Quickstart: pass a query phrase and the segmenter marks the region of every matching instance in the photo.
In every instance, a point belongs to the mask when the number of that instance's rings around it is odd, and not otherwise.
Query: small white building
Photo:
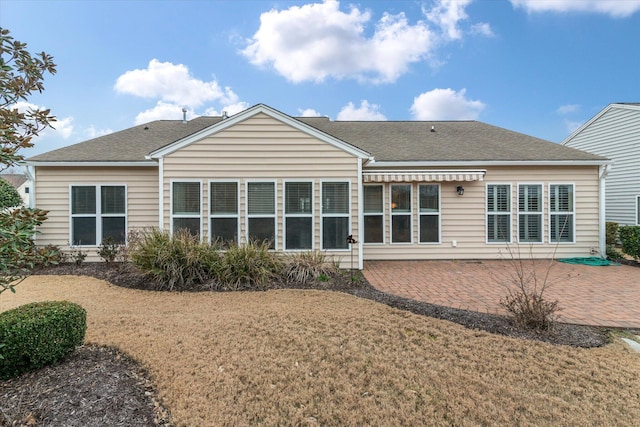
[[[605,108],[579,128],[563,141],[562,145],[578,149],[609,158],[613,161],[611,169],[606,176],[605,183],[606,192],[605,201],[605,217],[607,222],[615,222],[621,225],[640,225],[640,103],[612,103]]]

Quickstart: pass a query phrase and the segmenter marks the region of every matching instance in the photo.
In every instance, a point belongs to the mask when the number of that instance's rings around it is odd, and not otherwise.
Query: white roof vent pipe
[[[183,116],[182,123],[185,124],[187,123],[187,119],[186,117],[187,113],[187,109],[186,108],[182,108]]]

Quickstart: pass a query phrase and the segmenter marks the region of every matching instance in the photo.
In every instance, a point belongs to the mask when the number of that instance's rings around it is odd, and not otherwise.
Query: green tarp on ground
[[[559,259],[557,261],[572,264],[586,265],[595,266],[619,266],[620,264],[598,257],[577,257],[573,258],[569,258]]]

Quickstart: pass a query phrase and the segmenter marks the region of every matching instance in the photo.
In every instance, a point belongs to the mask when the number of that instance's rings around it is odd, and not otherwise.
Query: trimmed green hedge
[[[619,228],[619,235],[622,242],[622,251],[626,254],[631,256],[636,260],[640,258],[640,226],[623,226]]]
[[[0,313],[0,380],[16,377],[23,373],[55,363],[70,353],[83,342],[86,330],[86,310],[79,305],[66,301],[48,301],[24,305],[8,311]]]

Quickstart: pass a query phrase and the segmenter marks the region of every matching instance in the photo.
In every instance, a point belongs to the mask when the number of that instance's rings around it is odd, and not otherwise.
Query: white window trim
[[[352,235],[352,184],[350,179],[345,178],[343,179],[330,179],[322,180],[320,184],[320,191],[319,195],[320,201],[319,213],[320,215],[320,240],[319,244],[323,251],[324,250],[334,252],[350,252],[349,245],[344,249],[333,248],[333,249],[324,248],[323,244],[324,240],[323,219],[326,217],[333,217],[342,218],[347,217],[349,232],[348,230],[348,235]],[[348,187],[348,214],[325,214],[322,197],[323,193],[323,188],[325,183],[347,183]]]
[[[548,198],[552,197],[551,196],[551,186],[563,185],[572,186],[573,192],[572,190],[573,201],[572,199],[573,210],[570,212],[552,212],[552,207],[550,202],[548,208],[548,240],[549,244],[556,245],[569,245],[576,244],[576,222],[577,217],[576,208],[576,187],[575,183],[569,182],[550,182],[548,185]],[[551,231],[551,217],[554,215],[560,215],[563,214],[569,214],[573,216],[572,227],[572,234],[573,240],[569,242],[555,241],[552,240]]]
[[[102,218],[105,217],[117,218],[124,217],[125,221],[125,233],[124,240],[127,245],[128,237],[128,188],[127,184],[119,183],[73,183],[69,185],[68,193],[69,195],[69,214],[68,241],[70,247],[77,247],[98,248],[102,243]],[[124,214],[102,214],[101,191],[101,186],[115,186],[124,187],[125,191],[125,210]],[[96,214],[73,214],[73,204],[72,187],[96,187]],[[73,219],[78,217],[91,218],[95,218],[96,224],[96,245],[73,245]]]
[[[315,241],[315,210],[315,184],[313,180],[305,179],[288,179],[283,181],[282,200],[283,226],[283,246],[285,251],[292,252],[306,252],[315,250],[316,246]],[[287,214],[286,209],[286,199],[287,195],[286,192],[287,183],[311,183],[311,214]],[[287,222],[288,218],[311,218],[311,249],[291,249],[287,248],[286,235],[287,237]]]
[[[203,228],[202,212],[203,204],[203,189],[202,180],[198,179],[179,179],[175,178],[170,180],[170,199],[169,203],[170,223],[170,234],[173,235],[174,231],[174,218],[198,218],[199,220],[200,240],[202,241],[204,233]],[[198,216],[194,214],[180,215],[174,215],[173,210],[173,195],[174,191],[173,184],[176,183],[194,183],[194,182],[199,184],[200,196],[200,207]]]
[[[544,231],[545,227],[544,221],[545,205],[545,197],[546,195],[544,183],[529,182],[517,183],[517,190],[515,203],[517,215],[516,230],[516,235],[518,243],[521,243],[535,245],[540,245],[545,243],[545,235]],[[538,213],[520,212],[519,199],[520,190],[521,186],[540,186],[541,190],[541,211]],[[520,241],[520,215],[539,215],[541,219],[541,241],[537,242],[527,241]]]
[[[488,245],[498,245],[511,244],[513,241],[513,205],[514,201],[513,192],[513,187],[511,183],[501,182],[487,182],[485,186],[485,243]],[[497,215],[508,215],[508,222],[510,226],[508,240],[506,241],[493,242],[489,241],[488,231],[489,229],[488,218],[490,214]],[[489,212],[488,201],[489,186],[508,186],[509,202],[509,212]]]
[[[382,210],[378,213],[368,213],[364,212],[364,199],[363,202],[363,218],[367,216],[382,216],[382,242],[364,242],[365,231],[364,228],[364,218],[362,223],[363,230],[362,235],[363,240],[363,244],[368,246],[371,245],[382,245],[386,244],[386,232],[385,234],[386,226],[386,219],[385,210],[386,202],[385,204],[386,196],[385,185],[381,183],[374,183],[370,184],[364,184],[362,192],[364,198],[364,187],[371,187],[378,186],[382,188],[381,194],[382,196]]]
[[[399,183],[395,184],[389,184],[389,197],[388,195],[390,219],[389,224],[390,245],[410,245],[414,243],[413,223],[414,209],[414,185],[411,183]],[[400,212],[394,213],[391,205],[392,201],[392,188],[395,186],[410,186],[410,212]],[[393,216],[407,216],[408,214],[410,221],[409,225],[410,233],[410,242],[393,242]]]
[[[441,206],[442,202],[441,195],[441,185],[438,183],[422,183],[417,185],[417,192],[416,190],[417,198],[418,227],[418,244],[423,245],[437,245],[441,244]],[[438,211],[434,213],[435,212],[420,212],[420,187],[428,185],[436,185],[438,189]],[[438,240],[435,242],[420,242],[421,228],[421,224],[420,217],[423,216],[438,216]]]
[[[209,221],[208,228],[208,243],[211,244],[212,242],[211,223],[214,218],[237,218],[236,244],[240,244],[240,232],[241,226],[240,203],[240,181],[231,179],[210,179],[207,184],[208,198],[207,209],[207,213]],[[212,214],[211,209],[211,202],[212,198],[211,185],[213,183],[235,183],[236,185],[237,198],[236,215],[216,215]]]
[[[640,226],[640,194],[635,196],[636,202],[636,214],[635,212],[636,224],[638,226]]]
[[[278,202],[278,184],[277,180],[253,179],[245,180],[245,235],[245,242],[249,242],[249,218],[274,218],[274,236],[273,249],[269,249],[272,251],[277,251],[279,246],[278,243]],[[272,183],[274,186],[274,215],[266,215],[262,214],[258,215],[249,215],[249,192],[248,188],[250,183]]]

